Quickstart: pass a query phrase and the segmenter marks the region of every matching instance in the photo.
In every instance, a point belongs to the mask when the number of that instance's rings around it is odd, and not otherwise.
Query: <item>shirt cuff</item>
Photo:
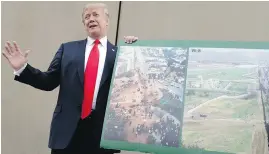
[[[27,65],[27,63],[25,63],[23,67],[16,71],[14,69],[14,75],[19,76],[21,76],[19,75],[23,72]]]

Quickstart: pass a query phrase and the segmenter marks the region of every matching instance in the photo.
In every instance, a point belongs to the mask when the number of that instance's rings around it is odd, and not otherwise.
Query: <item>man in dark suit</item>
[[[27,63],[27,59],[28,51],[22,52],[16,43],[7,42],[3,54],[9,62],[12,67],[15,71],[15,80],[22,83],[27,84],[38,89],[46,91],[50,91],[60,86],[57,104],[54,111],[51,126],[49,141],[49,148],[51,148],[51,154],[108,154],[119,153],[120,151],[100,148],[100,142],[102,129],[109,90],[117,48],[110,43],[107,39],[107,32],[109,21],[109,16],[106,4],[87,4],[83,10],[82,20],[88,35],[87,39],[83,40],[70,42],[61,44],[47,71],[43,72],[33,67]],[[132,43],[138,38],[130,36],[125,38],[125,42]]]

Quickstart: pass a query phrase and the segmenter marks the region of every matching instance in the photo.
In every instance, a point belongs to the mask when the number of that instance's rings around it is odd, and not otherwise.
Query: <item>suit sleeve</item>
[[[48,91],[54,90],[60,84],[61,66],[61,61],[64,48],[62,44],[55,55],[49,66],[48,70],[45,72],[40,71],[40,70],[33,67],[29,64],[27,64],[26,68],[21,73],[19,76],[15,76],[15,80],[22,83],[26,84],[41,90]]]

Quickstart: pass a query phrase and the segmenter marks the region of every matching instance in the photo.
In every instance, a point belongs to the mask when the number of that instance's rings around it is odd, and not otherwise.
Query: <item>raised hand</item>
[[[28,54],[30,51],[28,50],[24,52],[22,52],[15,41],[13,43],[13,47],[12,45],[8,40],[5,45],[5,49],[2,53],[3,55],[8,61],[13,69],[16,71],[20,69],[26,64],[28,60],[27,59]]]
[[[137,41],[138,39],[138,37],[132,36],[124,36],[124,39],[125,43],[131,44]]]

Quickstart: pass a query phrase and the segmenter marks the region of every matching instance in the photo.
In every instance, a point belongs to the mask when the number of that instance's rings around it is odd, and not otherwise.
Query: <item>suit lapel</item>
[[[107,50],[105,63],[102,76],[100,84],[100,88],[102,86],[107,79],[108,77],[111,73],[113,68],[116,55],[116,52],[117,50],[115,46],[113,46],[108,40],[107,45]]]
[[[117,48],[114,46],[108,41],[107,42],[107,51],[106,56],[105,63],[104,67],[100,84],[100,88],[102,86],[107,79],[110,74],[111,73],[113,68],[116,55]],[[79,77],[82,87],[84,87],[84,76],[85,58],[85,51],[87,40],[87,39],[80,41],[78,45],[78,60],[77,58],[78,64],[78,73]]]
[[[84,87],[84,75],[85,59],[85,51],[87,40],[87,39],[80,41],[78,45],[78,60],[77,58],[78,64],[78,73],[79,77],[82,87]]]

